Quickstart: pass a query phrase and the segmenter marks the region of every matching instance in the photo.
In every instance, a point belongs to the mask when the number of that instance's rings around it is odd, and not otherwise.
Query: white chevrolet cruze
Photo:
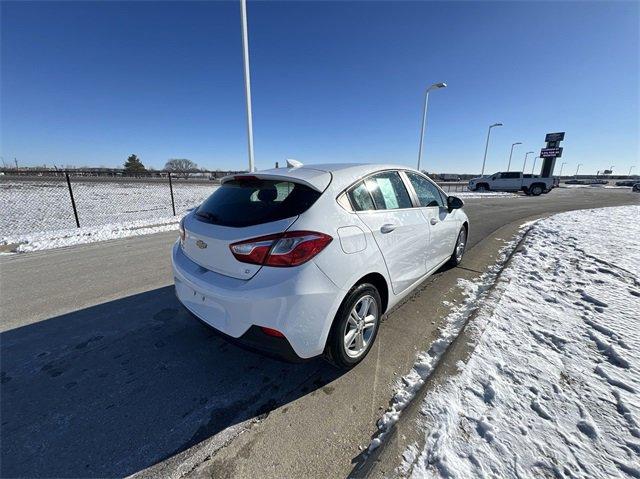
[[[338,367],[353,367],[365,357],[375,340],[382,315],[405,297],[426,278],[447,262],[458,265],[464,253],[469,227],[462,200],[446,194],[428,178],[417,171],[398,166],[359,164],[328,164],[275,169],[226,177],[212,195],[182,220],[179,239],[173,247],[172,257],[177,297],[190,312],[206,324],[248,346],[291,359],[307,359],[323,354]]]

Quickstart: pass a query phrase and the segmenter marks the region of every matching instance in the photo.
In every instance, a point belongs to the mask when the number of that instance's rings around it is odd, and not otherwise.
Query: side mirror
[[[447,203],[449,212],[453,211],[453,210],[462,208],[464,206],[464,202],[459,198],[454,196],[449,196],[447,199]]]

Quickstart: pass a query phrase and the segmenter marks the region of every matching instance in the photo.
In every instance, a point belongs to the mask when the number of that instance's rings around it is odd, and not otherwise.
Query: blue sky
[[[631,165],[639,163],[639,2],[252,2],[248,6],[256,163],[262,169],[288,157],[305,162],[391,162],[415,166],[424,85],[446,80],[448,88],[431,93],[423,168],[438,172],[480,172],[487,126],[500,120],[505,126],[493,130],[486,171],[505,169],[511,143],[521,141],[514,154],[514,166],[521,166],[526,150],[539,152],[546,132],[567,131],[563,159],[566,173],[582,162],[581,172],[594,172],[614,164],[614,170],[625,175]],[[233,2],[1,2],[1,155],[5,161],[31,165],[119,166],[130,153],[136,153],[146,165],[161,168],[169,157],[190,158],[204,168],[246,168],[247,156],[239,3]]]

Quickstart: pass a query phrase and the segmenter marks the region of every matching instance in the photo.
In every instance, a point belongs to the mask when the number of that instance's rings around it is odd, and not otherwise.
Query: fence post
[[[65,172],[65,175],[68,188],[75,219],[76,224],[79,229],[80,225],[76,206],[75,202],[71,185],[70,178],[68,172]]]
[[[170,189],[171,200],[173,215],[174,216],[176,215],[175,206],[173,189],[172,185],[171,172],[169,172],[168,175],[169,179],[169,183]]]

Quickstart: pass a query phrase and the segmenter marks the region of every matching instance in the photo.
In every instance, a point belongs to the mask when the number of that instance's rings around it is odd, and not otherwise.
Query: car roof
[[[279,179],[284,181],[290,180],[304,184],[322,192],[331,182],[333,189],[342,190],[360,178],[377,171],[390,169],[409,170],[413,170],[407,166],[388,164],[353,163],[326,163],[324,164],[311,164],[298,167],[289,168],[289,167],[264,170],[253,173],[249,173],[243,174],[249,176],[255,176],[262,179]],[[221,180],[222,183],[229,180],[241,175],[232,175]]]

